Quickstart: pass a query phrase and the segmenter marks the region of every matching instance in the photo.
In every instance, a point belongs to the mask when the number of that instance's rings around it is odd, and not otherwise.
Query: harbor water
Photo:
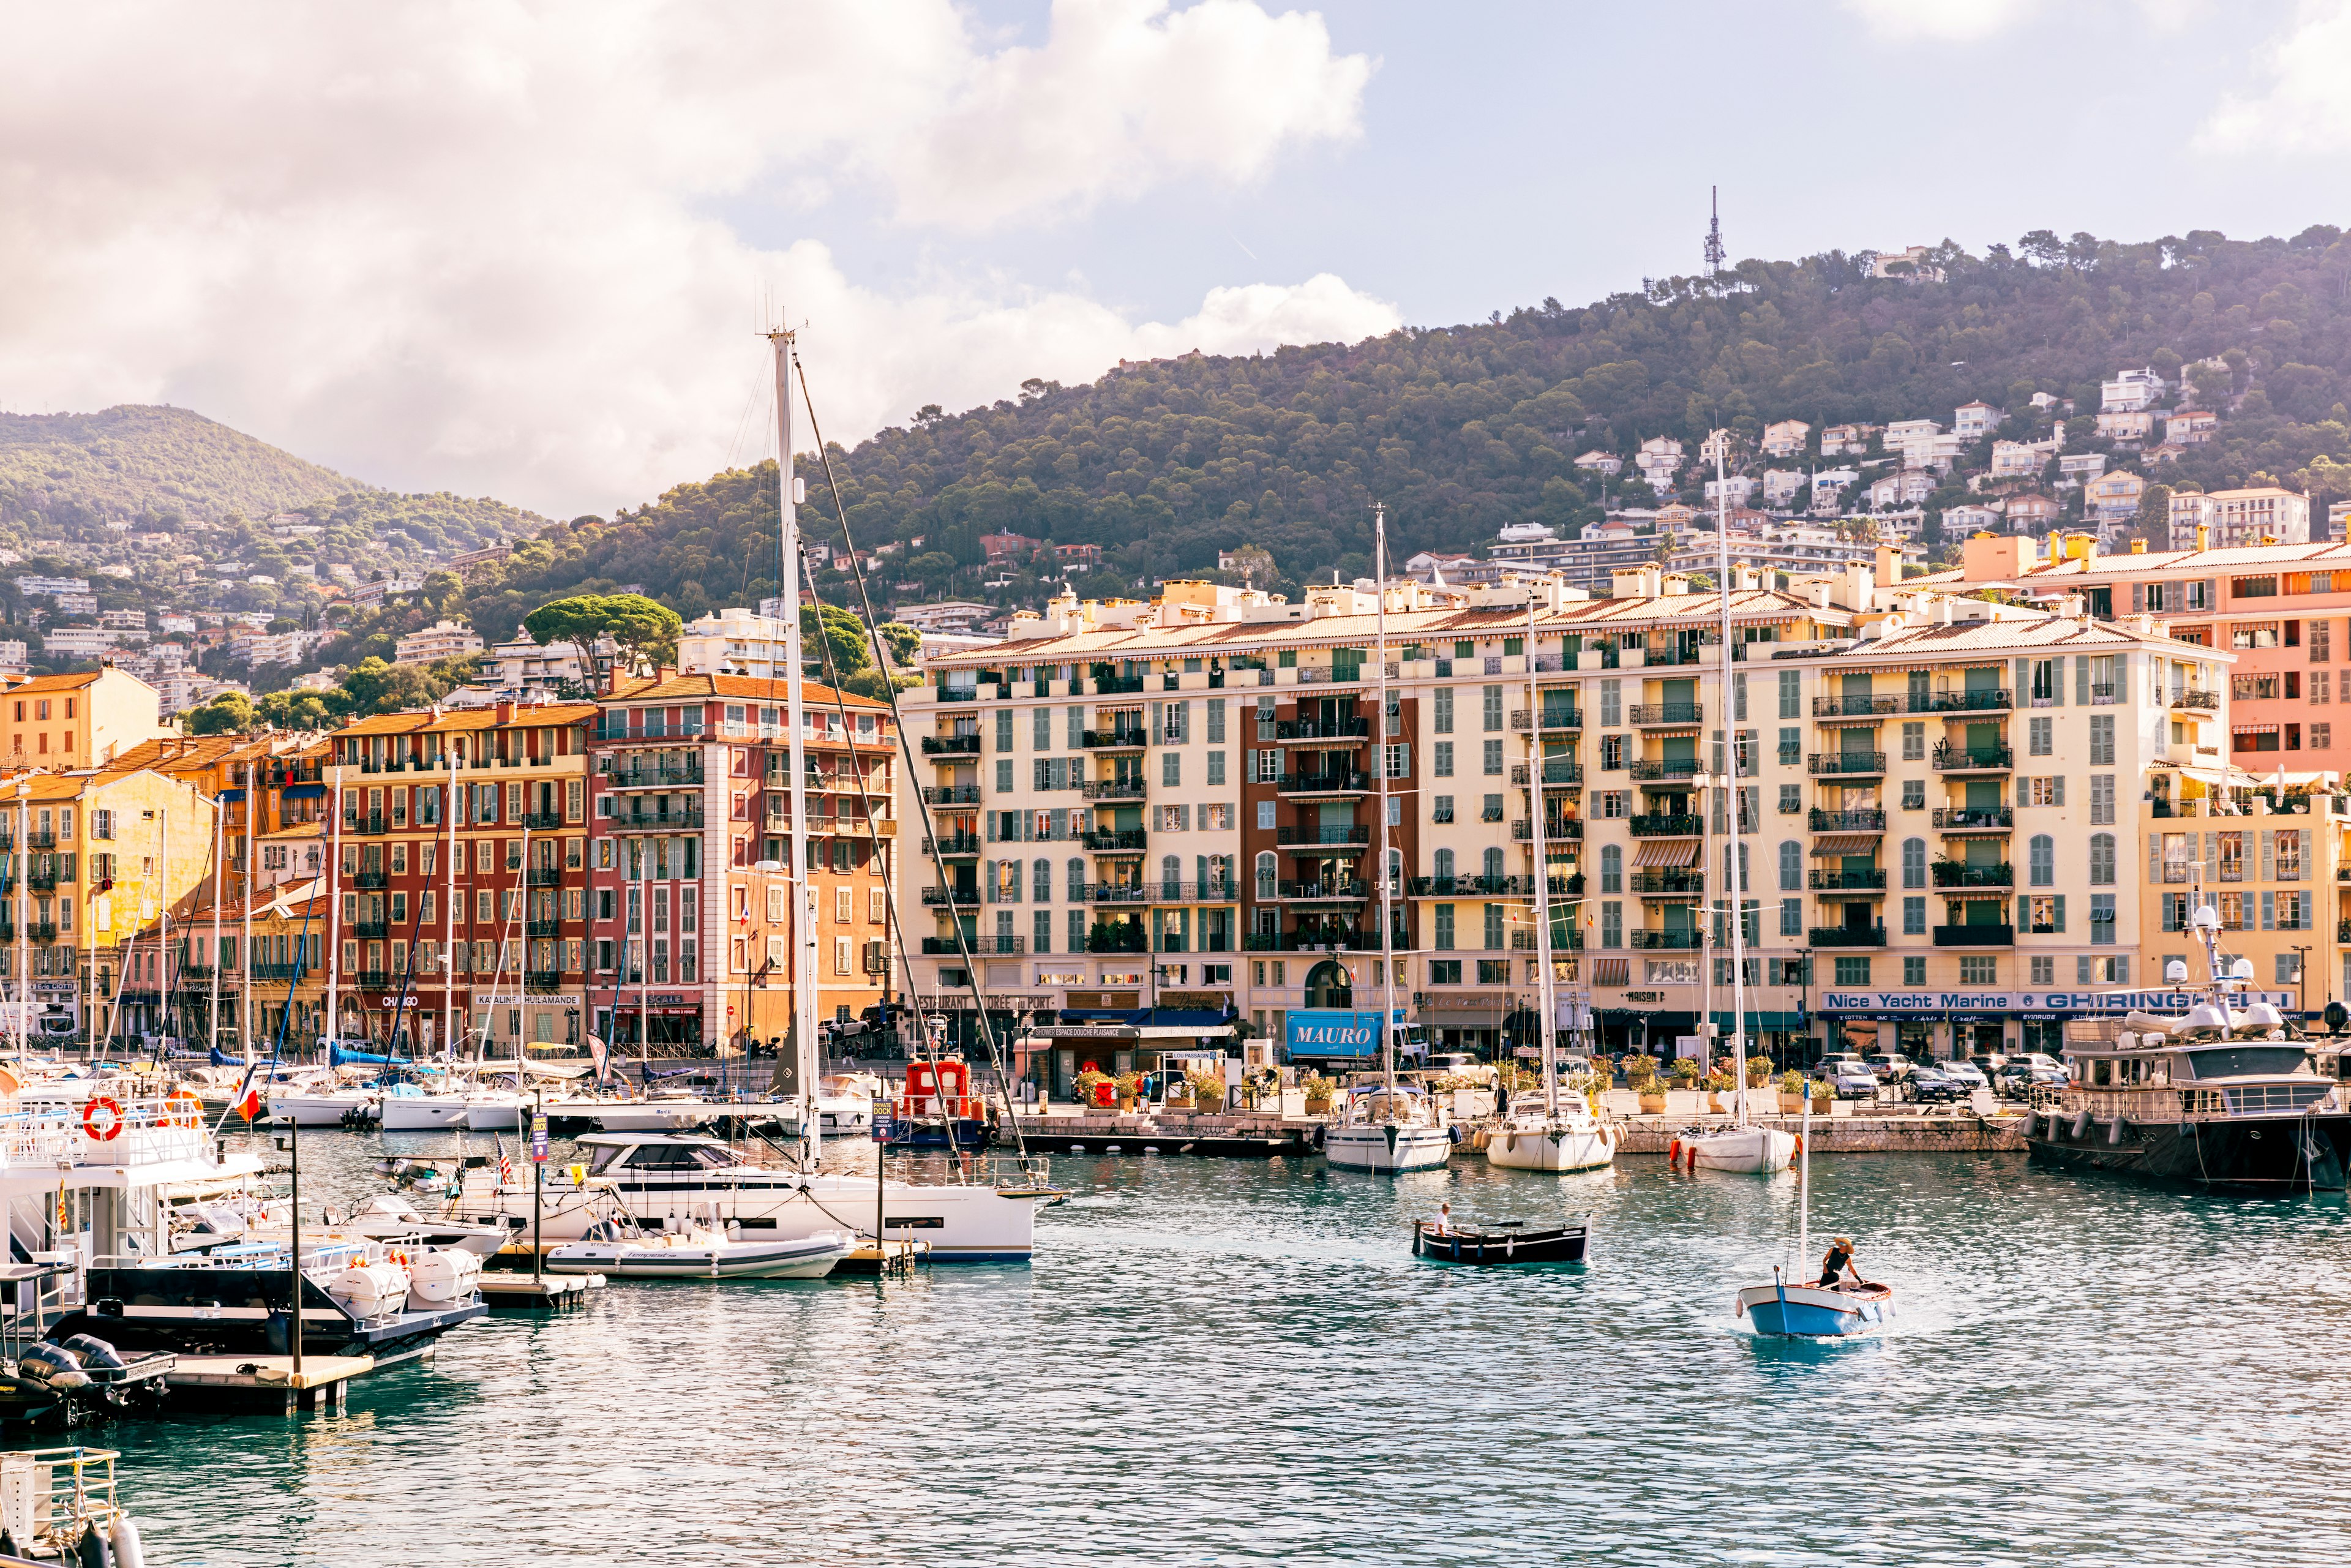
[[[1659,1159],[1577,1178],[1489,1170],[1480,1159],[1397,1180],[1300,1163],[1062,1155],[1052,1169],[1078,1196],[1040,1216],[1034,1266],[943,1268],[904,1280],[615,1284],[583,1312],[495,1316],[448,1335],[435,1361],[358,1383],[342,1416],[168,1418],[107,1428],[153,1562],[176,1564],[692,1563],[2342,1563],[2351,1551],[2339,1457],[2351,1448],[2351,1285],[2341,1265],[2351,1226],[2341,1197],[2250,1203],[2051,1176],[2004,1155],[1850,1155],[1813,1165],[1813,1236],[1855,1235],[1864,1272],[1898,1287],[1901,1321],[1883,1338],[1833,1345],[1757,1342],[1729,1314],[1732,1292],[1792,1255],[1795,1180],[1668,1174]],[[1448,1198],[1464,1223],[1591,1212],[1597,1229],[1587,1269],[1471,1270],[1410,1260],[1405,1227]],[[359,1197],[384,1147],[432,1150],[437,1139],[306,1135],[305,1198]]]

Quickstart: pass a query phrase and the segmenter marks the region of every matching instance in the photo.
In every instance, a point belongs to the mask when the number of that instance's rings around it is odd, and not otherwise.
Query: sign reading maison
[[[2137,1010],[2161,1015],[2183,1013],[2199,999],[2195,993],[2184,990],[1970,991],[1891,990],[1823,990],[1815,1010],[1823,1013],[1862,1013],[1884,1015],[1997,1014],[2043,1012],[2117,1015]],[[2241,992],[2245,1001],[2266,1001],[2286,1009],[2295,1004],[2293,992]]]

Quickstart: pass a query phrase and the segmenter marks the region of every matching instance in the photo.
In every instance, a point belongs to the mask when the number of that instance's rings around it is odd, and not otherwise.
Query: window
[[[2298,983],[2302,978],[2302,960],[2300,955],[2283,951],[2273,956],[2273,983],[2282,986]]]
[[[1906,986],[1923,986],[1926,982],[1926,959],[1920,956],[1906,956],[1903,959],[1903,981]]]
[[[1601,908],[1601,946],[1604,948],[1620,948],[1624,946],[1623,932],[1623,907],[1620,902],[1613,901],[1603,901]]]
[[[1599,682],[1601,703],[1600,727],[1604,728],[1612,728],[1622,725],[1621,679],[1605,679]]]
[[[2279,830],[2274,834],[2274,875],[2265,875],[2263,879],[2285,882],[2303,880],[2302,833],[2300,830]]]
[[[2032,716],[2028,722],[2028,755],[2037,757],[2051,756],[2053,752],[2053,719],[2047,716]]]
[[[2054,886],[2054,841],[2053,835],[2038,834],[2030,838],[2028,849],[2028,885],[2037,887]]]
[[[1801,786],[1793,784],[1783,784],[1779,787],[1778,810],[1781,814],[1799,814],[1802,811]]]
[[[1793,841],[1783,841],[1779,847],[1779,886],[1782,891],[1800,890],[1802,885],[1802,849],[1800,842]]]
[[[1441,824],[1449,824],[1455,821],[1455,798],[1448,794],[1433,796],[1432,810],[1432,822]]]
[[[1220,750],[1210,750],[1207,755],[1207,784],[1210,786],[1222,786],[1227,783],[1226,751]]]
[[[2089,841],[2089,883],[2094,885],[2114,885],[2116,882],[2116,840],[2114,834],[2100,833],[2092,835]]]
[[[1596,790],[1593,797],[1594,817],[1605,820],[1620,820],[1628,817],[1630,792],[1624,790]]]
[[[1995,956],[1962,956],[1959,960],[1960,981],[1963,985],[1990,987],[1998,985],[1997,967],[1998,961]]]
[[[1510,984],[1510,959],[1478,959],[1476,971],[1479,984],[1482,986],[1503,986]]]
[[[2116,720],[2113,715],[2094,715],[2090,720],[2090,763],[2094,766],[2116,766]]]
[[[2091,896],[2091,941],[2094,946],[2110,946],[2114,944],[2116,915],[2116,895],[2112,894],[2097,894]]]
[[[2055,961],[2053,957],[2035,956],[2029,958],[2029,983],[2037,986],[2049,986],[2054,984]]]
[[[1481,821],[1489,822],[1499,822],[1504,820],[1503,797],[1499,793],[1490,793],[1482,796]]]
[[[1901,809],[1906,810],[1924,810],[1926,805],[1925,781],[1920,779],[1908,779],[1902,782]]]
[[[1502,949],[1507,944],[1505,930],[1505,905],[1490,903],[1483,905],[1483,946],[1489,951]]]
[[[1904,841],[1901,846],[1902,885],[1906,888],[1924,888],[1927,884],[1927,844],[1922,838],[1911,838]]]
[[[995,789],[1000,793],[1009,793],[1013,788],[1013,762],[1008,759],[999,759],[995,764]]]
[[[1433,742],[1433,772],[1435,777],[1450,778],[1454,776],[1454,743],[1450,741]]]
[[[1489,777],[1499,777],[1503,771],[1503,742],[1498,739],[1483,741],[1483,773]]]
[[[1780,935],[1786,936],[1801,936],[1803,931],[1802,914],[1802,900],[1799,898],[1787,898],[1780,902]]]
[[[1456,947],[1456,912],[1454,904],[1440,904],[1435,906],[1433,946],[1437,952],[1451,951]]]
[[[1801,716],[1800,673],[1791,670],[1780,672],[1778,679],[1779,710],[1778,716],[1783,718],[1796,718]]]
[[[2092,774],[2090,780],[2090,821],[2094,824],[2114,824],[2116,821],[2116,775],[2108,774]]]
[[[1427,967],[1429,982],[1433,985],[1459,985],[1461,981],[1461,961],[1458,959],[1430,961]]]
[[[1778,761],[1784,766],[1792,766],[1802,762],[1802,737],[1800,727],[1781,727],[1778,738]]]
[[[1599,768],[1603,770],[1623,770],[1626,766],[1626,746],[1627,737],[1620,735],[1604,735],[1601,738]]]
[[[2214,835],[2219,861],[2218,880],[2224,882],[2241,882],[2245,880],[2244,846],[2245,834],[2241,831],[2220,831]]]
[[[1278,802],[1271,800],[1261,800],[1257,803],[1256,826],[1259,831],[1272,831],[1277,827]]]
[[[1907,761],[1924,760],[1926,754],[1925,723],[1921,722],[1905,722],[1902,727],[1901,750],[1902,759]]]
[[[1165,788],[1181,788],[1181,764],[1183,753],[1175,749],[1162,752],[1162,783]]]
[[[2331,749],[2331,723],[2317,723],[2310,726],[2309,737],[2310,748],[2315,750]],[[2351,682],[2347,682],[2345,690],[2351,694]]]
[[[1840,956],[1834,959],[1834,982],[1837,986],[1865,988],[1871,984],[1871,960],[1866,956]]]
[[[1489,733],[1499,732],[1503,727],[1503,714],[1504,688],[1499,685],[1488,685],[1483,688],[1482,709],[1482,728]]]
[[[2022,899],[2024,928],[2030,933],[2039,935],[2061,935],[2064,933],[2065,895],[2035,895]]]
[[[2028,777],[2022,781],[2025,787],[2023,804],[2034,807],[2060,807],[2064,805],[2064,777],[2060,775]]]

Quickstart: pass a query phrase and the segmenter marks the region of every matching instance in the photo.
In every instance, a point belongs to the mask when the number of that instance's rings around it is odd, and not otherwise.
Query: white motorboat
[[[683,1132],[701,1126],[726,1113],[726,1108],[695,1098],[650,1099],[597,1096],[578,1096],[545,1102],[543,1109],[552,1129],[561,1132],[566,1123],[589,1124],[606,1134]]]
[[[588,1237],[548,1249],[541,1265],[549,1272],[594,1274],[621,1278],[712,1279],[726,1278],[785,1279],[822,1278],[853,1249],[854,1238],[843,1230],[823,1230],[791,1239],[747,1239],[738,1228],[695,1223],[683,1231],[646,1233],[608,1222],[593,1228]]]
[[[1450,1130],[1442,1125],[1423,1097],[1412,1090],[1378,1088],[1350,1096],[1344,1119],[1326,1128],[1323,1153],[1331,1165],[1343,1168],[1388,1173],[1439,1168],[1448,1164],[1453,1145]]]
[[[452,1217],[487,1226],[519,1218],[549,1241],[582,1240],[592,1226],[620,1214],[668,1232],[715,1214],[755,1239],[795,1239],[844,1228],[873,1234],[878,1185],[883,1236],[925,1243],[934,1262],[1026,1262],[1031,1256],[1034,1210],[1067,1195],[1040,1180],[1007,1185],[878,1183],[868,1174],[808,1175],[795,1169],[752,1164],[741,1151],[716,1139],[682,1134],[600,1134],[577,1140],[589,1157],[583,1180],[566,1166],[545,1166],[537,1219],[528,1178],[502,1186],[493,1166],[469,1168],[449,1207]]]
[[[465,1127],[469,1096],[455,1092],[398,1093],[397,1089],[413,1090],[413,1085],[398,1085],[393,1092],[382,1092],[377,1112],[382,1132],[449,1131]]]
[[[430,1247],[482,1257],[493,1255],[514,1238],[517,1228],[509,1222],[477,1224],[440,1217],[428,1217],[396,1194],[377,1194],[366,1200],[340,1222],[340,1228],[381,1241],[413,1239]]]
[[[1736,1125],[1724,1129],[1680,1137],[1669,1150],[1669,1157],[1690,1170],[1713,1169],[1750,1174],[1773,1174],[1788,1170],[1799,1144],[1794,1134],[1776,1129],[1752,1125]]]
[[[514,1091],[483,1087],[469,1092],[465,1097],[463,1125],[469,1131],[528,1133],[532,1097]]]

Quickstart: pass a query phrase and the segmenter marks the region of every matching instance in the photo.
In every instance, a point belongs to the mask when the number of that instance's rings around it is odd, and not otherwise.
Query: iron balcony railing
[[[980,890],[976,886],[963,886],[948,887],[926,886],[921,890],[921,902],[926,906],[947,906],[976,905],[981,902]]]
[[[704,825],[704,814],[699,802],[686,802],[669,810],[650,812],[633,811],[609,819],[614,831],[657,831],[674,829],[698,829]],[[548,826],[560,826],[559,821],[549,822]]]
[[[1146,846],[1146,831],[1138,829],[1120,829],[1116,830],[1090,830],[1082,834],[1083,848],[1102,852],[1142,852]]]
[[[1812,712],[1814,717],[1861,716],[1896,714],[1904,711],[1904,700],[1897,696],[1882,696],[1831,695],[1815,696],[1813,702]]]
[[[2013,946],[2015,932],[2011,925],[1939,925],[1932,928],[1933,944],[1938,946]]]
[[[1096,924],[1089,929],[1086,950],[1091,953],[1139,954],[1146,951],[1146,934],[1142,925],[1129,924]]]
[[[982,791],[977,785],[925,786],[920,791],[924,802],[932,805],[976,805],[981,802]]]
[[[2012,866],[2007,863],[1979,865],[1952,862],[1937,862],[1932,867],[1934,885],[1939,888],[2009,887],[2013,885]]]
[[[533,919],[526,922],[526,936],[532,938],[558,938],[563,935],[563,925],[559,919]]]
[[[1629,946],[1635,949],[1697,950],[1704,946],[1704,934],[1697,929],[1684,930],[1634,930],[1627,934]]]
[[[1939,771],[1975,771],[2005,770],[2012,768],[2013,757],[2012,748],[2005,745],[1984,747],[1956,746],[1947,742],[1938,744],[1933,752],[1933,767]]]
[[[560,970],[531,969],[525,972],[525,988],[528,993],[543,995],[558,993],[563,989],[563,975]]]
[[[637,763],[633,758],[625,766],[610,757],[599,759],[598,771],[604,775],[610,787],[621,789],[656,788],[702,784],[705,780],[704,767],[699,759],[654,765]]]
[[[1535,880],[1531,875],[1425,876],[1410,879],[1407,889],[1412,896],[1499,896],[1532,897],[1535,892]],[[1584,892],[1585,879],[1582,873],[1570,875],[1553,875],[1549,878],[1552,897],[1578,897]]]
[[[1886,827],[1886,812],[1879,809],[1827,810],[1815,808],[1809,810],[1808,831],[1814,832],[1883,832]]]
[[[392,933],[391,923],[384,921],[358,920],[349,927],[349,934],[355,938],[362,940],[388,938]]]
[[[285,983],[298,980],[305,972],[305,966],[292,963],[262,963],[252,966],[249,972],[253,980],[259,982]]]
[[[1278,897],[1284,900],[1309,901],[1362,901],[1370,897],[1373,891],[1369,883],[1358,880],[1343,879],[1330,882],[1282,880],[1278,884]]]
[[[1142,727],[1120,727],[1108,730],[1081,730],[1081,747],[1088,749],[1127,749],[1145,747],[1148,744],[1147,731]]]
[[[1631,778],[1639,780],[1683,779],[1694,778],[1704,770],[1704,764],[1696,758],[1635,758],[1629,761],[1628,769]]]
[[[1568,758],[1546,759],[1542,766],[1542,779],[1546,788],[1579,785],[1583,782],[1584,775],[1581,765]],[[1531,769],[1528,763],[1512,764],[1510,776],[1513,785],[1526,787],[1530,783]]]
[[[1884,947],[1886,944],[1886,935],[1883,925],[1864,927],[1837,926],[1810,927],[1807,937],[1808,945],[1813,947]]]
[[[976,755],[980,751],[981,738],[977,733],[963,735],[937,736],[922,737],[921,751],[925,755],[947,755],[951,756]]]
[[[1946,692],[1925,695],[1909,699],[1908,712],[1923,714],[2001,711],[2013,706],[2011,693],[2004,687],[1958,692]]]
[[[1272,727],[1271,738],[1277,742],[1358,740],[1370,737],[1370,724],[1368,716],[1332,720],[1278,720]],[[1265,727],[1261,725],[1257,727],[1259,739],[1266,738]]]
[[[379,991],[389,990],[393,981],[393,974],[392,970],[377,968],[353,971],[352,981],[360,989]]]
[[[2012,825],[2012,808],[2003,805],[1996,807],[1940,808],[1932,813],[1932,825],[1938,830],[1954,831],[2009,830]]]
[[[1628,710],[1629,723],[1634,726],[1667,725],[1702,725],[1704,704],[1697,702],[1672,701],[1660,703],[1631,705]]]
[[[526,886],[532,888],[551,888],[562,886],[565,873],[562,868],[552,866],[529,867],[526,873]]]
[[[353,873],[352,885],[360,890],[381,890],[389,886],[389,873],[381,870],[363,870]]]
[[[1285,952],[1311,951],[1378,952],[1383,946],[1379,934],[1361,931],[1332,932],[1316,931],[1296,931],[1270,935],[1251,932],[1244,936],[1241,950]],[[1393,946],[1400,952],[1409,950],[1410,941],[1400,932],[1393,939]]]
[[[1366,792],[1374,786],[1370,774],[1362,771],[1343,769],[1329,772],[1284,774],[1278,781],[1277,789],[1282,794],[1329,794]]]
[[[1698,836],[1704,831],[1703,819],[1698,813],[1641,813],[1629,819],[1630,833],[1635,837],[1682,837]]]
[[[1815,891],[1883,890],[1886,885],[1886,873],[1884,869],[1833,870],[1813,869],[1809,874],[1809,887]]]
[[[1582,819],[1552,821],[1547,819],[1544,832],[1547,841],[1579,841],[1584,837],[1584,826]],[[1531,819],[1517,819],[1511,822],[1511,835],[1514,841],[1531,842],[1533,834]]]
[[[1704,892],[1705,876],[1702,872],[1682,869],[1639,870],[1632,873],[1630,891],[1636,894],[1657,895],[1698,895]]]
[[[976,956],[1016,956],[1027,953],[1027,938],[1016,936],[974,936],[964,939],[960,946],[954,937],[926,937],[922,939],[921,950],[924,956],[960,956],[965,951]]]
[[[1311,826],[1280,827],[1276,830],[1276,841],[1279,845],[1296,847],[1343,847],[1369,845],[1372,829],[1362,825],[1319,825]]]
[[[1812,754],[1809,758],[1809,772],[1815,776],[1860,775],[1883,774],[1886,769],[1886,754],[1882,751],[1839,751]]]
[[[1580,708],[1561,708],[1547,706],[1540,710],[1541,728],[1549,731],[1568,731],[1580,730],[1584,727],[1583,714]],[[1513,709],[1510,715],[1510,728],[1516,731],[1528,731],[1531,727],[1532,713],[1525,709]]]
[[[526,811],[522,818],[522,826],[532,831],[541,831],[558,830],[564,826],[564,817],[560,811]],[[698,818],[698,806],[694,810]]]
[[[957,834],[940,838],[925,838],[924,845],[924,852],[949,857],[976,856],[981,852],[981,841],[977,836],[969,834]]]
[[[2216,711],[2220,705],[2219,693],[2209,690],[2175,689],[2171,694],[2170,706],[2207,711]]]
[[[1084,800],[1141,800],[1146,792],[1146,786],[1141,779],[1114,779],[1107,780],[1086,781],[1081,785],[1081,795]]]

